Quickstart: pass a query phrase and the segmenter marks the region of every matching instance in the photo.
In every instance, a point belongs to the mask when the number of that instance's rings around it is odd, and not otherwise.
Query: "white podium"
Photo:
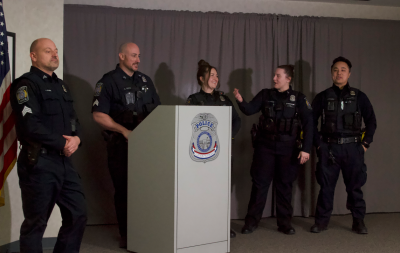
[[[231,107],[219,106],[159,106],[129,135],[128,148],[128,250],[139,253],[223,253],[230,252],[230,200],[231,154]]]

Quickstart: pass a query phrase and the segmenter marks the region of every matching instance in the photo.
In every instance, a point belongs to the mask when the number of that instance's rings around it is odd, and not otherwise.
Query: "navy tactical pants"
[[[252,185],[251,197],[248,206],[248,211],[245,220],[246,224],[253,226],[258,224],[262,217],[262,215],[266,202],[269,188],[272,180],[273,180],[276,188],[276,200],[277,226],[285,228],[290,226],[293,210],[291,203],[292,197],[292,186],[297,177],[299,165],[298,166],[297,152],[293,152],[289,155],[280,155],[273,153],[275,152],[261,144],[255,147],[251,169]]]
[[[321,142],[320,150],[318,150],[319,162],[317,163],[316,178],[321,188],[319,193],[316,210],[315,223],[324,226],[328,225],[332,213],[335,188],[341,170],[346,187],[347,195],[347,208],[351,211],[354,218],[363,219],[366,211],[366,206],[361,188],[366,183],[367,175],[366,171],[367,169],[364,160],[364,149],[360,143],[338,144],[329,144],[325,142]],[[329,153],[330,149],[334,158],[334,162],[329,157]]]
[[[26,155],[25,150],[22,150],[19,157],[17,166],[22,198],[23,211],[25,219],[22,224],[20,234],[20,252],[23,253],[27,252],[32,253],[42,252],[42,238],[46,228],[48,220],[56,203],[59,206],[62,217],[62,225],[60,229],[54,251],[58,253],[74,253],[79,251],[87,219],[85,199],[82,188],[80,177],[72,165],[70,158],[65,157],[55,153],[51,154],[41,154],[36,165],[33,167],[29,166],[24,158]]]
[[[120,236],[122,237],[127,236],[127,182],[128,178],[127,169],[127,156],[128,148],[126,139],[122,135],[119,137],[114,136],[114,140],[107,145],[108,159],[108,164],[109,170],[113,183],[115,191],[114,196],[114,201],[117,219],[118,220]]]

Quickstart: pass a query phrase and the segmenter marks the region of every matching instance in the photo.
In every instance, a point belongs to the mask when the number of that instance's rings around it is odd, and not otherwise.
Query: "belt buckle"
[[[338,144],[343,144],[344,140],[344,138],[338,138]]]

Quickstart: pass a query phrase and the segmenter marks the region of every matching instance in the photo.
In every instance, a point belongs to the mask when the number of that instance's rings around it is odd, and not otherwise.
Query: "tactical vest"
[[[110,75],[116,85],[119,94],[124,108],[118,113],[114,115],[110,115],[114,121],[132,131],[154,108],[146,109],[147,107],[151,108],[150,103],[152,103],[152,98],[144,95],[148,88],[145,84],[138,88],[135,83],[124,81],[118,73],[114,70],[106,74]]]
[[[263,115],[264,119],[260,121],[261,125],[260,128],[263,134],[272,135],[287,135],[284,141],[296,139],[300,126],[300,121],[298,117],[298,98],[299,93],[290,89],[287,99],[281,100],[277,98],[277,92],[274,90],[266,90],[263,94],[262,117]],[[281,117],[277,118],[278,113],[282,115]]]
[[[223,96],[224,92],[220,91],[215,91],[213,92],[217,92],[219,97],[215,100],[215,106],[227,106],[228,104],[227,99]],[[207,105],[207,100],[206,102],[205,96],[203,96],[200,92],[195,94],[194,95],[194,96],[199,104],[200,105]],[[213,96],[215,96],[214,94]]]
[[[333,88],[328,88],[324,93],[324,101],[321,125],[321,133],[324,135],[329,135],[335,133],[340,133],[357,136],[361,133],[362,120],[358,104],[358,96],[359,90],[354,88],[349,88],[349,90],[341,91],[344,93],[342,97],[338,98]]]

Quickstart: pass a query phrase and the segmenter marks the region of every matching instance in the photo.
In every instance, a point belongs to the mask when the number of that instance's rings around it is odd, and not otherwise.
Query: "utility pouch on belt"
[[[26,152],[27,150],[27,159],[28,165],[32,167],[36,165],[37,164],[40,153],[41,147],[42,145],[40,144],[31,142],[27,147]]]

